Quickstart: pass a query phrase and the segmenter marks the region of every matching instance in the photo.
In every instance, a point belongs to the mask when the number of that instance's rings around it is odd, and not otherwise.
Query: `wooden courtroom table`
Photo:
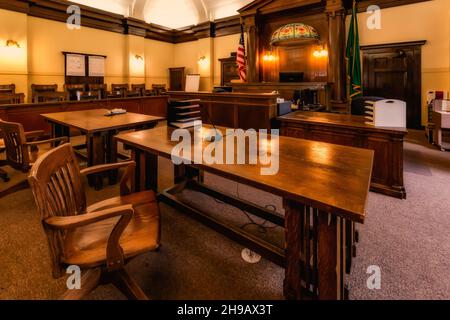
[[[165,120],[165,118],[133,113],[129,113],[110,116],[105,116],[108,110],[103,109],[90,110],[44,114],[42,116],[52,127],[52,137],[54,138],[66,136],[70,138],[70,129],[73,128],[78,130],[86,136],[87,155],[86,159],[89,167],[96,165],[117,162],[117,157],[116,150],[113,145],[113,136],[123,130],[141,130],[155,127],[159,121]],[[94,182],[97,189],[102,187],[101,179],[97,177]],[[111,183],[115,183],[115,177],[110,175]]]
[[[404,183],[403,170],[403,145],[404,139],[407,134],[407,128],[393,128],[375,127],[364,122],[368,121],[362,116],[358,116],[324,113],[298,111],[278,118],[281,123],[281,134],[285,136],[325,142],[374,150],[375,154],[371,187],[372,191],[402,199],[406,198],[406,191]]]
[[[345,287],[346,274],[350,273],[352,257],[355,253],[355,223],[364,223],[373,161],[373,151],[280,136],[279,145],[279,171],[276,175],[269,176],[261,175],[262,165],[200,164],[175,166],[175,187],[160,193],[161,200],[173,206],[217,231],[225,235],[285,268],[284,294],[287,299],[317,298],[322,299],[346,299],[349,293]],[[258,216],[285,229],[286,248],[279,248],[237,227],[218,220],[179,201],[176,195],[186,188],[201,192]],[[136,162],[134,191],[151,189],[158,190],[158,157],[171,158],[172,149],[179,143],[170,141],[174,128],[158,127],[150,130],[119,134],[114,139],[132,149],[132,157]],[[285,217],[205,185],[197,171],[211,173],[282,197],[284,201]],[[196,146],[203,149],[212,142],[203,141],[196,145],[191,141],[192,151]],[[183,160],[191,160],[191,155],[181,155]]]
[[[202,120],[206,123],[214,122],[214,125],[235,128],[240,128],[246,130],[251,128],[256,130],[263,129],[272,129],[272,122],[276,119],[277,113],[277,100],[278,94],[265,93],[227,93],[195,92],[171,91],[168,93],[171,99],[200,99],[200,104],[202,107]]]

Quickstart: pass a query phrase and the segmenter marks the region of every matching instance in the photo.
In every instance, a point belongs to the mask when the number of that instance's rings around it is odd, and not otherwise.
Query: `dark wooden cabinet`
[[[181,67],[177,68],[169,68],[170,76],[170,91],[184,91],[185,89],[185,84],[186,78],[185,69],[184,67]]]
[[[219,59],[219,60],[221,64],[221,86],[226,86],[230,84],[232,80],[238,80],[240,79],[238,71],[238,66],[236,60],[236,53],[232,53],[231,57],[222,59]]]

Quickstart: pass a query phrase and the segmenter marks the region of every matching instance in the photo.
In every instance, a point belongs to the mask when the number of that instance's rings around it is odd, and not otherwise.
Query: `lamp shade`
[[[276,30],[273,34],[271,40],[271,46],[293,46],[313,43],[319,41],[320,37],[317,31],[311,26],[301,23],[292,23],[281,27]]]

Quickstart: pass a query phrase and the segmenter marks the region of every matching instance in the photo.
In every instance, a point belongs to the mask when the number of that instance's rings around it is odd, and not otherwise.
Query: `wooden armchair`
[[[16,88],[15,84],[11,84],[9,85],[0,85],[0,95],[3,94],[15,94],[16,92],[15,93]]]
[[[99,101],[100,100],[106,98],[107,92],[107,85],[105,84],[89,84],[88,87],[88,92],[95,93],[93,92],[97,93]]]
[[[7,172],[0,168],[0,180],[1,178],[4,182],[8,182],[10,180],[8,175]],[[0,153],[4,153],[5,151],[5,146],[4,141],[2,137],[2,133],[0,131]]]
[[[81,94],[80,95],[80,100],[81,98],[81,97],[86,91],[86,86],[83,84],[65,84],[64,87],[64,91],[67,92],[68,100],[72,101],[76,100],[74,101],[78,100],[77,93]]]
[[[152,86],[152,90],[154,94],[154,95],[159,96],[165,94],[167,92],[166,85],[164,84],[153,84]]]
[[[47,140],[38,141],[36,140],[44,134],[44,131],[25,132],[22,124],[7,122],[0,120],[0,131],[3,139],[4,147],[6,154],[6,160],[0,160],[0,166],[9,166],[24,173],[28,173],[32,166],[41,155],[50,150],[52,144],[62,142],[67,142],[69,138],[65,137]],[[1,198],[14,192],[28,188],[28,183],[26,179],[5,190],[0,192],[0,198]]]
[[[47,237],[52,259],[53,277],[58,278],[64,275],[68,266],[75,265],[80,267],[83,273],[81,280],[81,290],[69,290],[60,298],[70,300],[84,298],[100,284],[112,283],[130,299],[147,299],[146,295],[126,272],[124,266],[133,258],[144,253],[158,250],[160,245],[160,216],[156,195],[152,190],[133,194],[127,184],[134,176],[134,161],[96,166],[80,171],[73,149],[69,144],[63,144],[40,158],[32,168],[29,180]],[[80,177],[105,171],[118,169],[124,167],[128,168],[121,182],[121,195],[117,197],[87,207],[84,186]]]
[[[111,94],[116,96],[125,97],[129,89],[129,84],[112,84],[111,87]]]
[[[140,96],[146,96],[146,88],[145,84],[132,84],[131,87],[131,91],[134,92],[139,92]]]
[[[26,96],[22,93],[18,94],[16,93],[12,94],[12,93],[5,94],[0,92],[0,105],[4,105],[19,104],[24,103],[25,97]]]
[[[37,97],[37,96],[48,93],[56,92],[58,88],[58,86],[57,84],[51,85],[40,85],[32,84],[31,87],[31,91],[32,103],[38,103],[39,101],[39,97]]]

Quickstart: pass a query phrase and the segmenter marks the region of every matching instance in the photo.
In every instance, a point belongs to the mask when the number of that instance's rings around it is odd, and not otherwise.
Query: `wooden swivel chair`
[[[64,91],[67,92],[68,100],[72,101],[77,100],[77,95],[79,92],[80,96],[80,97],[85,94],[86,90],[86,86],[83,84],[64,84]]]
[[[7,172],[0,168],[0,180],[1,178],[4,182],[8,182],[10,180],[8,176]],[[0,131],[0,153],[4,153],[5,152],[5,148],[4,141],[2,138],[2,135]],[[0,162],[1,164],[1,160]]]
[[[158,250],[160,245],[160,218],[159,209],[155,193],[152,190],[133,194],[127,184],[134,176],[135,163],[132,161],[91,167],[80,171],[73,149],[69,144],[64,144],[49,152],[38,160],[32,168],[29,180],[47,237],[52,259],[53,277],[58,278],[65,274],[68,266],[75,265],[80,267],[84,273],[81,280],[81,290],[69,290],[61,297],[66,300],[81,299],[86,296],[100,284],[112,283],[130,299],[147,299],[146,295],[125,271],[124,266],[133,258],[144,253]],[[118,169],[124,167],[128,168],[120,184],[121,195],[87,207],[84,187],[81,177],[105,171]]]
[[[43,99],[39,96],[43,94],[52,93],[56,92],[58,88],[58,84],[50,85],[40,85],[32,84],[31,87],[31,93],[32,103],[36,103],[43,102],[38,100]]]
[[[0,167],[8,165],[13,168],[24,173],[28,173],[32,166],[42,154],[51,149],[51,143],[67,142],[69,138],[65,137],[40,141],[35,141],[45,132],[39,131],[25,133],[23,126],[19,123],[13,123],[4,121],[0,119],[0,130],[3,140],[4,146],[6,153],[6,160],[0,160]],[[26,178],[18,183],[0,192],[0,198],[15,192],[28,188],[28,183]]]
[[[0,85],[0,94],[15,94],[16,92],[15,93],[16,88],[15,84],[11,84],[7,85]]]
[[[112,84],[111,87],[111,94],[114,95],[122,97],[122,98],[126,97],[127,93],[129,89],[129,84]]]
[[[145,84],[132,84],[131,87],[131,91],[134,92],[138,92],[140,96],[146,96],[146,88]]]

